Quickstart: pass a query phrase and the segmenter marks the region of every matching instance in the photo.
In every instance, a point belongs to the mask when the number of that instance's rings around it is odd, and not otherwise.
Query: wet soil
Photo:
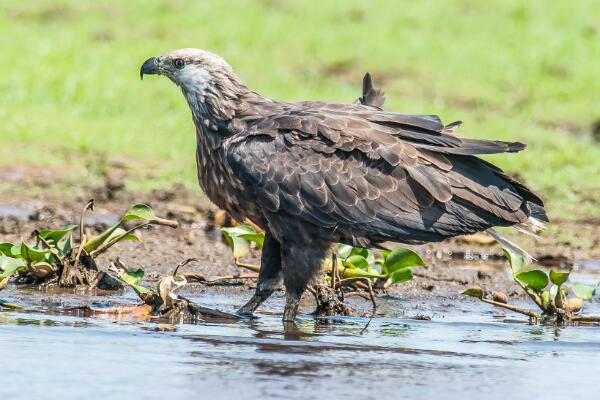
[[[212,222],[206,217],[216,209],[197,191],[191,191],[181,186],[149,193],[135,193],[125,190],[122,186],[105,184],[99,187],[90,188],[81,196],[61,197],[53,194],[42,197],[21,198],[15,193],[0,198],[0,241],[15,241],[28,237],[34,229],[59,228],[67,224],[77,222],[82,205],[90,198],[96,198],[95,211],[88,214],[85,221],[86,227],[94,233],[117,221],[121,213],[134,203],[144,202],[150,205],[159,216],[175,219],[180,222],[180,228],[152,227],[139,232],[142,242],[124,242],[114,247],[98,259],[98,266],[105,270],[113,259],[118,256],[129,268],[143,268],[146,272],[145,280],[152,281],[162,275],[169,274],[180,261],[194,257],[199,260],[186,266],[182,272],[199,273],[207,278],[244,272],[235,266],[231,252],[222,239],[219,230],[211,227]],[[428,268],[415,270],[416,280],[389,289],[389,293],[407,298],[454,298],[465,288],[476,285],[490,291],[502,291],[511,296],[518,296],[518,288],[507,274],[499,245],[489,243],[485,235],[451,240],[442,243],[413,247],[427,259]],[[538,259],[541,264],[558,268],[571,267],[595,271],[598,265],[590,260],[600,260],[600,221],[591,220],[586,223],[579,222],[575,231],[574,223],[559,222],[560,227],[538,238],[521,235],[513,236],[518,243]],[[211,286],[209,290],[218,291],[228,287],[236,291],[250,294],[254,282],[250,280]],[[247,261],[258,263],[256,256]],[[567,232],[572,232],[568,240],[564,239]]]

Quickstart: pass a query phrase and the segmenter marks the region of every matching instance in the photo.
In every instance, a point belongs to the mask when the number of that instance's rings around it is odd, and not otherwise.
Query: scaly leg
[[[282,321],[288,322],[293,321],[296,317],[301,296],[306,289],[311,280],[318,274],[321,269],[321,264],[329,249],[329,245],[321,243],[296,243],[292,242],[282,244],[282,263],[284,278],[284,284],[286,288],[286,303]]]
[[[283,275],[281,261],[281,247],[279,243],[270,233],[266,233],[261,256],[261,267],[259,272],[259,276],[255,293],[251,299],[236,312],[241,315],[252,315],[255,310],[273,293],[282,280]]]

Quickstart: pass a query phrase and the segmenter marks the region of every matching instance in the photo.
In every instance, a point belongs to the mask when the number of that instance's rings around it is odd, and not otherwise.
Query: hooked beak
[[[159,74],[159,71],[156,58],[155,57],[151,57],[144,62],[140,70],[140,77],[143,81],[143,78],[144,74]]]

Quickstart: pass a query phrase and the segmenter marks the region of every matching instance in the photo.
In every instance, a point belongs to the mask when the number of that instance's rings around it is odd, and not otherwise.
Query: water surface
[[[196,324],[163,324],[46,313],[43,305],[31,312],[0,311],[0,353],[2,357],[0,398],[5,399],[166,399],[225,399],[270,398],[304,399],[317,397],[338,398],[468,399],[473,398],[499,399],[564,398],[592,398],[598,394],[597,377],[600,373],[600,327],[553,328],[527,325],[518,315],[509,315],[515,322],[505,322],[505,316],[487,306],[471,301],[437,299],[407,302],[393,297],[380,298],[381,307],[388,317],[374,319],[365,331],[365,318],[340,318],[324,321],[302,317],[295,326],[284,328],[278,315],[268,313],[283,308],[282,297],[269,302],[265,313],[254,320],[238,322],[208,321]],[[204,294],[195,301],[229,311],[242,301],[244,295]],[[432,317],[431,322],[402,318],[415,313],[426,313]],[[600,313],[600,307],[593,303],[586,311]],[[49,302],[53,306],[63,301],[57,297]]]

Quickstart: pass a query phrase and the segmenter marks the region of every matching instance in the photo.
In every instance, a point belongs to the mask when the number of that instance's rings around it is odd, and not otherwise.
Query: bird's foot
[[[239,308],[236,314],[240,316],[247,317],[253,317],[253,314],[256,309],[262,304],[263,300],[261,296],[254,295],[246,304]]]

